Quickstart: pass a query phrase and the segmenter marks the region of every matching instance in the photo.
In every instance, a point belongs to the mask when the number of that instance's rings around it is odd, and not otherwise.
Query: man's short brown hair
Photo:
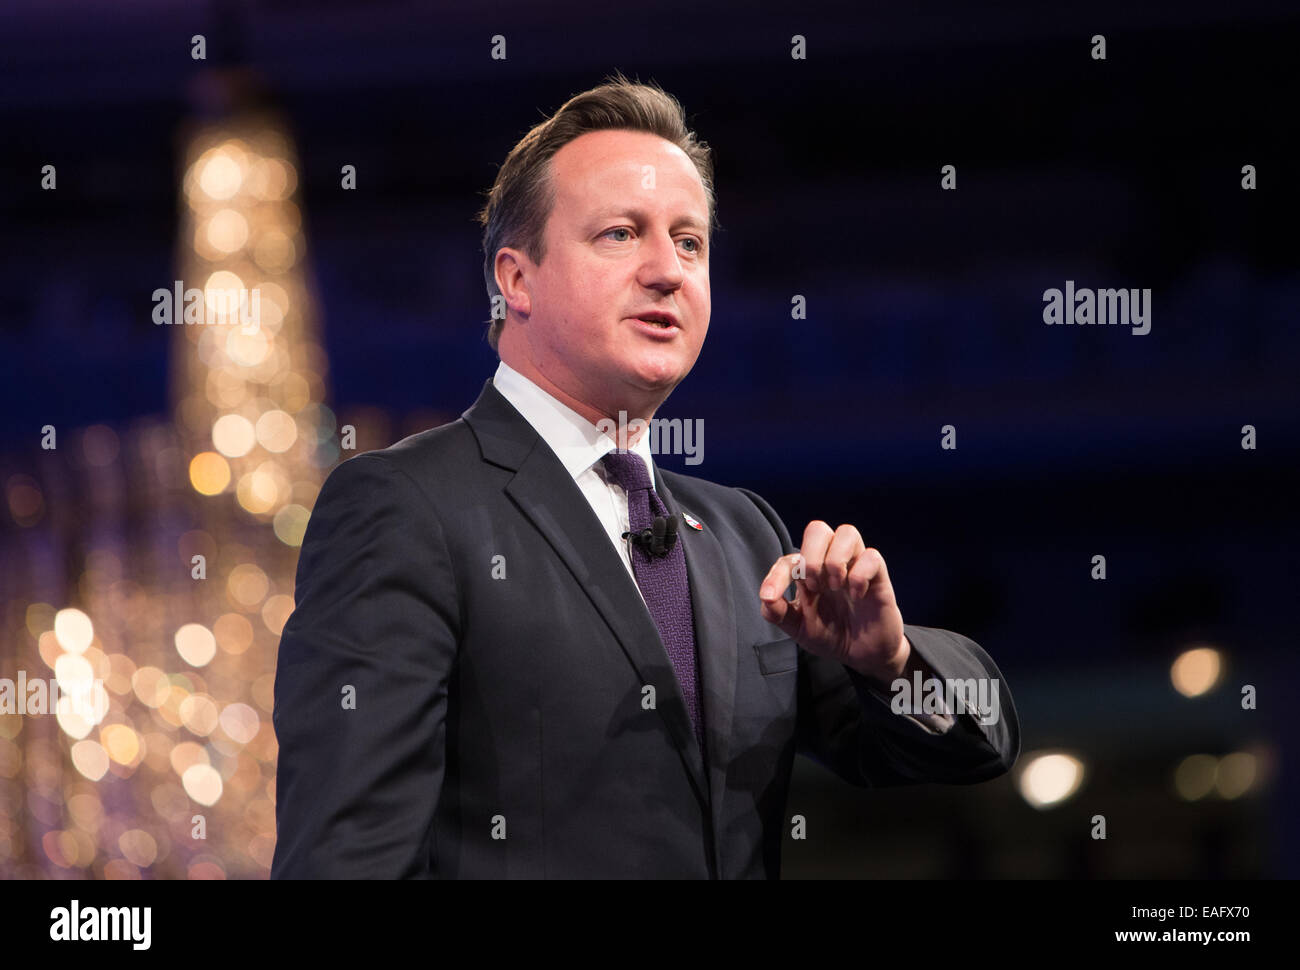
[[[630,82],[619,73],[601,85],[573,96],[551,116],[528,131],[508,154],[477,217],[483,228],[484,276],[490,300],[500,294],[494,271],[495,256],[502,246],[522,249],[534,263],[540,264],[545,254],[544,230],[556,196],[551,179],[551,159],[564,145],[588,132],[612,129],[643,131],[657,135],[681,148],[695,165],[706,193],[710,236],[715,228],[715,205],[711,148],[689,129],[680,103],[656,84]],[[496,350],[504,319],[493,317],[487,335],[489,344]]]

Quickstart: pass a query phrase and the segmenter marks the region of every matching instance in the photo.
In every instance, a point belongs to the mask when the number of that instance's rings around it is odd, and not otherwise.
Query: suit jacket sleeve
[[[998,692],[998,719],[992,724],[980,724],[970,712],[951,712],[956,722],[944,733],[933,733],[912,718],[892,711],[890,703],[866,678],[843,664],[799,650],[797,748],[851,784],[864,787],[881,787],[927,782],[966,784],[989,780],[1010,770],[1019,754],[1020,730],[1011,694],[996,665],[986,652],[970,639],[949,631],[905,624],[904,631],[913,648],[939,679],[993,678]],[[743,489],[776,530],[784,554],[797,552],[786,527],[768,503],[753,492]]]
[[[460,628],[455,580],[441,527],[425,494],[406,472],[374,453],[352,457],[334,469],[322,486],[305,535],[296,576],[296,607],[284,629],[277,659],[273,719],[279,745],[276,793],[277,841],[271,878],[394,878],[428,876],[434,816],[445,772],[445,720],[449,681]]]

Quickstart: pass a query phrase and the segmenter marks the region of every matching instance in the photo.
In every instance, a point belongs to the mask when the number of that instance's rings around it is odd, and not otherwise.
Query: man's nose
[[[645,237],[641,250],[640,282],[647,287],[670,290],[679,288],[684,280],[684,273],[675,240],[669,235],[665,234],[652,234]]]

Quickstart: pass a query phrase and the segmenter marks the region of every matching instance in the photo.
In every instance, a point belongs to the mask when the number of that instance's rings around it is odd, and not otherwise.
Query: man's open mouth
[[[668,329],[677,326],[674,320],[666,315],[652,314],[642,316],[635,318],[642,322],[653,325],[662,329]]]

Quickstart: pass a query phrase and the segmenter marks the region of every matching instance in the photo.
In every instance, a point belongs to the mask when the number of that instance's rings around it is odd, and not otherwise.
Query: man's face
[[[588,133],[565,145],[551,160],[555,202],[545,229],[546,249],[541,265],[524,263],[528,308],[521,334],[531,362],[552,383],[579,400],[599,408],[659,404],[691,370],[702,348],[710,317],[707,195],[695,166],[679,147],[645,131],[608,130]],[[673,318],[667,328],[637,318],[658,313]]]

